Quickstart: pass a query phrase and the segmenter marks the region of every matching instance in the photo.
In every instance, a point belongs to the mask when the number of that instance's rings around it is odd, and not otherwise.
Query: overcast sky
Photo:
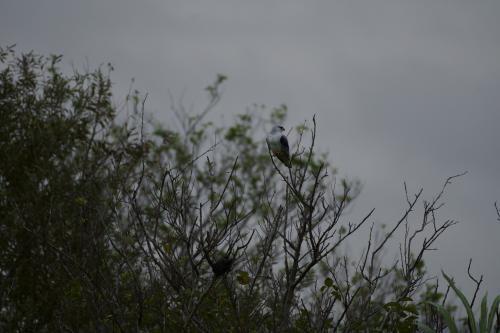
[[[457,219],[461,223],[443,235],[437,245],[440,251],[430,254],[428,263],[432,273],[437,274],[443,269],[455,277],[464,288],[472,286],[466,277],[468,259],[473,258],[472,270],[484,275],[490,295],[500,293],[500,223],[496,221],[493,203],[500,198],[500,0],[421,0],[270,1],[229,1],[33,0],[0,0],[0,44],[4,46],[16,43],[18,50],[32,50],[44,54],[63,54],[65,63],[81,67],[87,62],[93,67],[110,61],[116,69],[113,75],[119,97],[124,95],[132,77],[136,79],[135,87],[149,93],[148,108],[161,121],[170,122],[168,90],[176,97],[185,91],[185,101],[197,107],[202,107],[206,96],[203,89],[220,72],[230,77],[224,89],[224,97],[216,112],[227,120],[254,103],[262,103],[270,107],[286,102],[291,115],[284,127],[291,128],[316,114],[319,124],[319,149],[327,152],[342,174],[359,178],[365,186],[354,210],[361,213],[376,207],[374,222],[392,224],[404,209],[403,182],[416,192],[422,185],[426,199],[436,192],[447,177],[465,171],[469,173],[450,186],[443,218]],[[361,239],[348,246],[357,249],[366,245]]]

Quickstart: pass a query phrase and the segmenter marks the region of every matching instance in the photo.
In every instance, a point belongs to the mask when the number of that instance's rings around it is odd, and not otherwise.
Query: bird
[[[275,125],[267,136],[266,141],[269,148],[272,152],[283,164],[289,168],[291,168],[291,161],[289,151],[289,147],[288,140],[285,134],[282,133],[286,130],[283,126],[279,125]]]
[[[234,258],[230,258],[229,256],[224,256],[214,263],[211,264],[213,272],[215,277],[221,276],[231,271],[234,262]]]

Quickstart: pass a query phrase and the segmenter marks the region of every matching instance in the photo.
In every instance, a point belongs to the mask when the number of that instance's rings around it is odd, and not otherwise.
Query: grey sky
[[[495,222],[494,200],[500,201],[500,68],[500,0],[461,1],[457,0],[308,1],[136,1],[2,0],[0,4],[0,44],[5,45],[16,43],[19,50],[34,50],[40,53],[59,53],[78,67],[87,61],[93,66],[111,61],[116,69],[113,76],[119,92],[124,94],[132,77],[136,77],[136,87],[149,93],[149,107],[159,119],[168,122],[168,90],[177,96],[187,88],[185,100],[201,108],[205,94],[203,89],[219,72],[229,76],[222,102],[216,112],[228,115],[243,111],[253,103],[263,103],[272,107],[286,102],[290,110],[288,128],[318,114],[320,149],[328,152],[341,174],[362,179],[364,190],[354,209],[360,213],[376,206],[375,221],[391,224],[404,207],[403,180],[415,191],[422,185],[427,197],[436,192],[446,177],[465,171],[470,173],[450,186],[445,216],[462,222],[445,234],[438,244],[440,251],[432,254],[429,264],[432,272],[438,275],[441,268],[454,275],[462,286],[470,284],[465,278],[468,259],[473,258],[473,271],[484,273],[490,293],[500,293],[500,223]],[[353,249],[366,244],[349,244]]]

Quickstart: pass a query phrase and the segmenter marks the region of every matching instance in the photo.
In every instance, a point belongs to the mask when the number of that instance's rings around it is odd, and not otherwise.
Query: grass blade
[[[493,323],[495,318],[496,312],[500,303],[500,295],[498,295],[494,300],[491,306],[488,318],[487,332],[491,332],[492,326],[493,328]]]
[[[484,333],[488,331],[486,331],[487,325],[488,310],[487,305],[487,293],[483,298],[481,304],[480,314],[479,327],[479,331],[480,333]]]
[[[463,304],[466,310],[470,325],[471,333],[477,333],[477,330],[475,318],[473,312],[469,303],[464,295],[455,285],[455,284],[450,277],[449,277],[442,271],[443,276],[459,298]]]
[[[445,309],[442,305],[428,302],[425,303],[435,307],[438,312],[443,316],[443,318],[447,325],[450,333],[458,333],[458,330],[453,317],[451,315],[449,311]]]

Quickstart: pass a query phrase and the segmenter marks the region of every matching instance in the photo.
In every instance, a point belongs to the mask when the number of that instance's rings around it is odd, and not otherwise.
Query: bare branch
[[[472,308],[476,299],[477,294],[480,288],[480,286],[483,281],[483,276],[481,273],[479,280],[473,276],[470,270],[472,261],[472,257],[469,261],[467,272],[469,277],[475,284],[475,288],[474,293],[472,299],[470,303],[470,307]]]

